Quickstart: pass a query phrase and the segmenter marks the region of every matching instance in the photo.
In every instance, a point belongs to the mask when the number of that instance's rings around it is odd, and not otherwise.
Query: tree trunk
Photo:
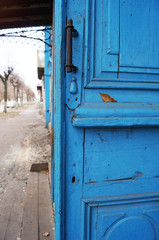
[[[19,87],[17,87],[17,91],[16,102],[16,109],[18,106],[18,99],[19,91]]]
[[[4,111],[6,114],[7,110],[7,79],[5,79],[4,82]]]
[[[22,89],[22,92],[21,101],[23,107],[23,91]]]
[[[14,85],[14,104],[16,104],[16,91],[15,93],[16,89]]]

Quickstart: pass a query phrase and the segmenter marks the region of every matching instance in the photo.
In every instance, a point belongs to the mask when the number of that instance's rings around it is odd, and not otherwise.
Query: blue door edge
[[[65,0],[55,0],[54,5],[55,23],[55,39],[53,40],[55,43],[55,61],[54,84],[54,141],[54,190],[55,212],[55,239],[60,240],[64,239],[64,206],[63,208],[64,202],[64,175],[65,141],[65,120],[64,115],[65,93],[65,70],[64,66],[65,60],[65,36],[66,14],[66,8],[65,4],[66,4]]]
[[[49,64],[50,58],[50,54],[51,50],[50,46],[46,44],[45,45],[45,61],[44,76],[45,92],[45,124],[47,128],[50,121],[50,77],[51,79],[50,73],[50,69],[51,71]],[[50,27],[45,27],[45,41],[49,44],[50,44]]]

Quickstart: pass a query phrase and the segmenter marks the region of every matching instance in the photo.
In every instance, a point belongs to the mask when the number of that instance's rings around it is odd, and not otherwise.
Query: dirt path
[[[48,131],[45,127],[44,120],[40,109],[38,105],[33,105],[23,110],[16,116],[12,118],[0,118],[0,240],[14,240],[20,239],[21,233],[23,215],[23,211],[26,195],[26,191],[28,180],[29,172],[31,164],[37,162],[46,162],[50,161],[51,150],[50,147],[50,139]]]

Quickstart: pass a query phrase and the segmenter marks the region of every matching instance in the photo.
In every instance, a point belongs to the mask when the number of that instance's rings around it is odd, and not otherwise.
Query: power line
[[[37,44],[37,42],[39,42],[43,43],[47,45],[51,48],[52,46],[51,41],[47,41],[50,39],[51,39],[51,32],[52,28],[44,28],[40,27],[40,28],[35,27],[33,28],[23,28],[17,29],[14,31],[11,29],[0,30],[0,40],[2,40],[2,42],[5,38],[5,43],[8,39],[9,43],[14,41],[18,44],[17,39],[18,38],[22,41],[22,39],[25,39],[25,41],[23,41],[22,44],[26,42],[27,44],[34,43],[32,44]],[[45,32],[49,33],[50,35],[46,40],[45,38]],[[40,36],[38,35],[41,34]]]

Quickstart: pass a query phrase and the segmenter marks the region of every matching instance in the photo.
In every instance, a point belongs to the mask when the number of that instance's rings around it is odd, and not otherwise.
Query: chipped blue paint
[[[80,127],[94,127],[92,128],[101,127],[108,127],[106,128],[115,127],[128,127],[126,126],[135,127],[141,127],[146,126],[144,127],[155,126],[159,126],[159,104],[155,103],[152,104],[144,103],[95,103],[88,103],[78,108],[76,108],[74,116],[72,120],[73,126]]]
[[[70,86],[70,93],[72,94],[76,94],[78,92],[77,83],[77,79],[76,78],[72,78]]]
[[[159,31],[158,18],[159,2],[155,0],[113,0],[84,0],[78,1],[70,0],[64,1],[55,1],[55,47],[54,96],[54,124],[55,134],[54,157],[55,232],[55,240],[117,240],[135,240],[153,240],[159,238],[159,167],[158,163],[159,147],[159,69],[158,65],[159,59]],[[73,63],[79,70],[75,73],[64,73],[65,57],[65,33],[66,17],[73,20],[74,26],[78,31],[78,38],[73,39]],[[107,94],[118,102],[112,103],[104,103],[99,93]],[[78,92],[76,93],[74,86],[70,88],[72,78],[76,78]]]
[[[50,76],[51,68],[50,59],[51,49],[46,43],[45,46],[45,62],[44,75],[45,91],[45,119],[46,127],[48,127],[48,123],[50,122],[50,113],[51,115],[50,110]],[[48,29],[51,27],[46,27],[45,30],[45,41],[50,44],[50,33]]]
[[[52,34],[52,74],[52,81],[51,98],[52,103],[51,106],[51,116],[52,114],[51,119],[52,136],[52,153],[54,150],[54,93],[55,85],[54,87],[55,70],[55,46],[54,48],[55,44],[55,13],[54,9],[55,5],[53,2],[53,17]],[[54,196],[54,187],[55,181],[54,177],[55,175],[55,171],[54,173],[55,168],[54,153],[53,153],[51,157],[52,157],[51,170],[51,198],[52,204],[55,201]]]
[[[55,21],[54,28],[55,26],[54,45],[55,63],[54,72],[54,111],[53,115],[54,119],[54,189],[55,211],[55,239],[60,240],[65,239],[64,236],[64,191],[63,187],[64,187],[63,181],[64,175],[64,166],[65,168],[64,162],[65,132],[64,109],[64,101],[65,97],[64,86],[65,82],[64,73],[65,51],[65,18],[66,20],[65,13],[65,0],[55,0],[54,5],[54,15]]]
[[[83,46],[83,40],[84,24],[84,20],[80,12],[76,11],[76,15],[75,13],[71,14],[69,12],[73,11],[73,7],[71,11],[71,7],[68,1],[67,10],[67,18],[73,20],[73,24],[78,33],[78,36],[72,39],[72,49],[73,55],[72,53],[73,62],[74,66],[78,66],[77,69],[76,74],[75,72],[67,73],[66,76],[66,103],[69,109],[73,110],[74,109],[80,105],[81,101],[82,81],[82,74],[83,62],[82,64],[83,58],[83,50],[82,52]],[[72,79],[76,79],[76,86],[77,88],[76,93],[72,94],[72,93],[70,90],[72,89]],[[76,6],[76,5],[77,4],[73,5]],[[79,50],[80,48],[80,52]]]

